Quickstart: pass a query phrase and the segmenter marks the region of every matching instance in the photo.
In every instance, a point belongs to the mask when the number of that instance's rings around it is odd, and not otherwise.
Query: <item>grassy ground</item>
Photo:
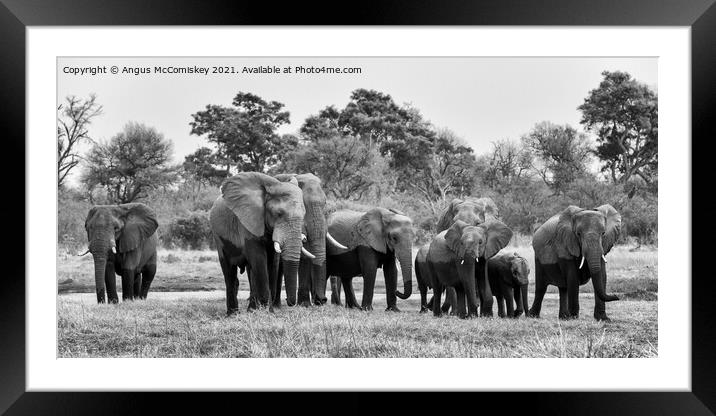
[[[148,300],[110,305],[96,305],[92,294],[60,295],[58,306],[58,356],[65,357],[412,357],[657,357],[657,301],[621,301],[610,303],[607,309],[613,321],[601,324],[592,319],[593,297],[582,294],[582,315],[578,320],[561,321],[556,318],[558,305],[555,295],[546,295],[541,319],[516,319],[482,318],[465,320],[450,316],[436,318],[429,314],[419,314],[419,299],[415,296],[406,301],[399,301],[400,313],[384,312],[385,298],[381,296],[374,299],[375,311],[364,312],[332,306],[306,308],[285,306],[273,314],[267,311],[245,312],[247,301],[240,300],[241,314],[225,317],[224,295],[220,292],[186,293],[151,293]]]
[[[160,250],[156,276],[151,287],[151,291],[199,291],[224,290],[225,286],[224,281],[215,251]],[[608,291],[623,293],[628,296],[647,297],[654,299],[658,291],[657,272],[657,252],[655,248],[642,248],[637,251],[625,246],[617,246],[608,255]],[[89,254],[82,257],[66,253],[58,254],[58,293],[94,293],[95,289],[92,258]],[[517,246],[509,246],[504,250],[517,252],[528,260],[532,272],[530,276],[532,289],[534,285],[534,255],[531,247],[519,241]],[[380,269],[376,281],[376,293],[384,293],[384,280]],[[245,275],[240,275],[240,288],[248,290],[248,281]],[[354,278],[354,287],[358,293],[362,290],[362,278]],[[590,283],[579,288],[581,293],[592,293],[593,289]],[[558,293],[557,288],[550,286],[547,293]],[[418,285],[414,283],[414,291]]]
[[[147,300],[109,305],[96,305],[91,256],[79,257],[62,253],[58,257],[58,355],[64,357],[651,357],[657,356],[657,251],[653,248],[632,249],[617,246],[608,256],[608,291],[620,294],[621,300],[607,304],[607,312],[613,321],[606,323],[595,322],[592,317],[594,301],[590,284],[580,287],[581,316],[578,320],[562,321],[557,319],[558,302],[555,287],[549,290],[544,302],[541,319],[516,319],[483,318],[464,320],[449,316],[436,318],[429,314],[419,314],[419,297],[414,283],[414,296],[404,301],[398,300],[401,313],[384,313],[385,302],[383,277],[378,275],[373,312],[362,312],[329,305],[323,307],[297,308],[284,307],[274,313],[264,311],[246,313],[248,284],[244,275],[240,279],[240,314],[226,318],[225,311],[224,282],[214,251],[160,251],[158,272]],[[534,268],[531,247],[521,245],[508,248],[524,255]],[[358,278],[353,280],[359,300],[362,279]],[[530,303],[533,298],[533,284],[530,290]]]

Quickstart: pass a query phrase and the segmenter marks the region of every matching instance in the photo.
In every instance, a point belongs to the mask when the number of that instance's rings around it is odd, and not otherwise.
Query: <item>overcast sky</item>
[[[329,105],[343,108],[348,102],[351,91],[360,88],[373,89],[390,94],[397,104],[409,103],[421,111],[423,116],[437,127],[448,127],[471,146],[477,154],[486,153],[492,141],[505,138],[517,139],[539,122],[546,120],[559,124],[569,124],[580,129],[578,108],[590,90],[598,86],[603,70],[628,72],[657,91],[657,58],[503,58],[203,58],[58,58],[58,104],[68,95],[83,97],[96,92],[98,102],[104,106],[104,114],[94,119],[89,129],[92,138],[107,141],[129,121],[141,122],[156,128],[174,143],[174,159],[179,163],[186,155],[207,144],[206,138],[190,135],[191,114],[203,109],[208,104],[229,105],[238,91],[251,92],[265,99],[280,101],[290,113],[291,124],[281,128],[280,133],[296,133],[306,117]],[[98,66],[116,65],[121,72],[123,67],[152,68],[157,66],[192,67],[233,66],[238,72],[245,66],[316,66],[361,67],[361,74],[186,74],[123,74],[73,75],[64,72],[66,67]]]

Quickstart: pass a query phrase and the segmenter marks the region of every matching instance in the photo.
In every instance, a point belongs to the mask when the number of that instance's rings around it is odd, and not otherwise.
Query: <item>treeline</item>
[[[623,223],[621,242],[631,237],[639,244],[657,242],[657,148],[658,114],[656,93],[624,72],[603,72],[603,80],[576,106],[581,113],[582,134],[575,126],[543,121],[517,138],[498,138],[478,154],[449,128],[433,126],[413,105],[398,105],[388,93],[362,89],[353,91],[345,108],[329,106],[306,118],[296,134],[277,134],[278,128],[290,122],[290,114],[281,103],[240,91],[230,105],[210,104],[192,115],[191,133],[208,144],[186,157],[181,165],[171,165],[172,144],[153,128],[131,122],[108,142],[94,142],[81,165],[81,185],[73,190],[60,181],[60,238],[67,245],[84,243],[84,229],[76,226],[91,204],[142,201],[154,207],[159,213],[161,239],[167,247],[201,248],[211,243],[207,214],[223,179],[240,171],[258,171],[274,174],[289,172],[312,172],[322,179],[330,208],[383,206],[401,209],[414,219],[420,242],[431,237],[439,214],[452,199],[471,195],[493,197],[504,222],[517,232],[530,234],[536,226],[569,204],[591,208],[608,202],[621,212]],[[58,127],[58,141],[65,154],[73,154],[67,139],[72,131],[86,132],[92,118],[102,113],[94,97],[84,101],[68,96],[66,105],[58,108],[65,141]]]

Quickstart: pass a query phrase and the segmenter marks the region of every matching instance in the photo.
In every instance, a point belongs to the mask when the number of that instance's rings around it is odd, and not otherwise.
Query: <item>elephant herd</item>
[[[342,209],[326,216],[326,197],[319,178],[312,174],[284,174],[272,176],[256,172],[243,172],[226,179],[221,186],[221,193],[211,208],[209,220],[225,284],[227,315],[238,312],[238,272],[247,273],[250,289],[248,310],[267,307],[271,310],[281,306],[281,287],[285,287],[287,305],[325,305],[327,280],[331,281],[331,303],[340,304],[340,290],[343,286],[346,307],[371,310],[377,269],[381,267],[385,281],[387,311],[399,311],[396,298],[407,299],[412,295],[413,266],[420,293],[420,312],[431,310],[436,317],[447,311],[462,317],[491,316],[495,296],[500,317],[539,316],[546,287],[551,284],[559,287],[559,317],[565,319],[579,317],[578,288],[592,279],[595,295],[594,319],[606,321],[605,303],[619,298],[606,293],[606,257],[619,235],[622,218],[610,204],[587,210],[572,205],[549,219],[535,231],[532,243],[535,255],[535,296],[531,309],[527,309],[530,269],[527,260],[517,254],[501,251],[512,239],[512,230],[499,220],[497,205],[489,198],[454,199],[442,214],[436,225],[437,235],[413,254],[414,233],[412,220],[399,210],[379,207],[363,212]],[[94,265],[97,302],[118,303],[115,274],[121,275],[123,300],[145,299],[156,271],[158,225],[154,211],[140,202],[131,204],[94,206],[88,213],[85,225]],[[363,294],[359,305],[353,290],[352,278],[363,276]],[[402,293],[398,287],[399,269],[402,279]],[[428,289],[432,289],[433,299],[427,300]],[[447,299],[441,304],[443,292]]]

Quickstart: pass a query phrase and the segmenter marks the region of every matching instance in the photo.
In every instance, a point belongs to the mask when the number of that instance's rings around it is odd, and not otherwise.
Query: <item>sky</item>
[[[424,118],[439,128],[448,128],[472,147],[477,155],[486,153],[493,141],[507,138],[516,140],[541,121],[570,125],[581,130],[579,106],[590,91],[600,85],[602,71],[625,71],[657,91],[657,58],[509,57],[357,58],[258,57],[254,58],[165,58],[146,57],[138,58],[58,58],[58,105],[69,95],[86,97],[93,92],[104,109],[102,115],[94,119],[89,127],[90,136],[96,140],[108,140],[120,131],[127,122],[139,122],[154,127],[174,144],[174,160],[180,163],[187,154],[209,144],[204,137],[190,135],[191,114],[202,110],[209,104],[230,106],[237,91],[250,92],[265,99],[282,102],[290,113],[290,124],[281,127],[278,133],[296,133],[307,117],[330,105],[342,108],[348,103],[351,92],[357,88],[374,89],[391,95],[398,105],[407,103],[419,109]],[[361,74],[291,73],[241,73],[243,67],[288,67],[361,67]],[[209,74],[174,74],[153,72],[155,67],[196,67],[209,68]],[[106,67],[107,74],[76,73],[80,68]],[[124,68],[148,68],[150,74],[121,73]],[[211,73],[213,67],[232,67],[235,73]],[[75,170],[70,181],[76,183],[79,171]],[[117,66],[119,73],[111,74],[111,66]]]

